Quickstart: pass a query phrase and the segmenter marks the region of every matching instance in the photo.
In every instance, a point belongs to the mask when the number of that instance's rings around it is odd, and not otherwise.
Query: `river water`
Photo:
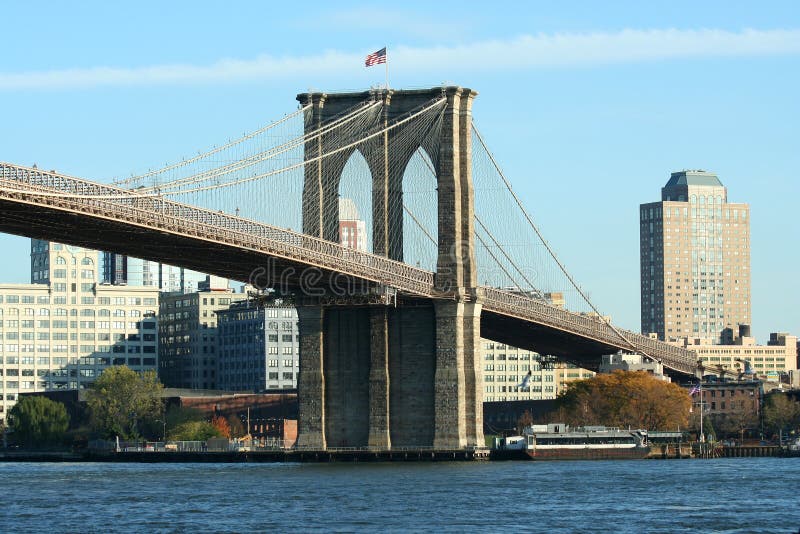
[[[800,527],[800,458],[713,459],[709,460],[620,461],[333,464],[125,464],[71,463],[0,463],[0,532],[209,532],[365,531],[602,532],[797,532]]]

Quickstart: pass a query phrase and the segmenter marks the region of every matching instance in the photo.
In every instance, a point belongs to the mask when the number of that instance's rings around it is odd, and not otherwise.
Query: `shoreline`
[[[187,451],[183,452],[141,451],[116,452],[110,451],[8,451],[0,452],[0,462],[54,462],[159,463],[326,463],[427,462],[509,461],[513,458],[498,457],[487,450],[464,450],[372,451],[363,450],[335,451],[266,450],[262,451]],[[719,453],[704,459],[770,457],[781,458],[800,457],[800,452],[784,450],[777,446],[756,446],[752,447],[724,447]],[[664,455],[656,453],[641,459],[663,460],[701,459],[697,456],[677,455]]]

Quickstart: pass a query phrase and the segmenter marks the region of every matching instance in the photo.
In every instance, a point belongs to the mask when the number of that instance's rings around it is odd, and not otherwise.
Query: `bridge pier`
[[[436,363],[435,394],[436,406],[434,447],[442,449],[455,449],[474,446],[483,446],[482,413],[482,383],[478,380],[482,373],[479,356],[480,304],[472,302],[437,301],[436,306]]]
[[[389,319],[388,308],[373,308],[369,309],[370,331],[370,358],[369,381],[369,429],[368,446],[387,450],[391,448],[390,421],[390,395],[389,360]]]
[[[315,306],[298,306],[298,327],[300,338],[299,349],[301,354],[298,381],[298,405],[299,414],[297,447],[318,450],[325,450],[327,446],[325,438],[325,374],[323,370],[323,309],[321,305]]]
[[[300,353],[298,446],[322,450],[332,447],[369,447],[384,450],[402,447],[431,447],[450,450],[483,445],[482,422],[482,401],[478,352],[480,304],[472,302],[446,302],[415,301],[392,307],[381,305],[347,304],[299,306]]]

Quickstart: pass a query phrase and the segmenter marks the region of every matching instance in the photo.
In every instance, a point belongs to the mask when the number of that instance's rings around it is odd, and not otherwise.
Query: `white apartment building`
[[[565,389],[568,382],[593,377],[594,373],[567,363],[542,364],[542,358],[538,353],[483,339],[481,343],[483,359],[484,402],[503,401],[555,399],[558,394]],[[529,371],[531,375],[526,387],[520,387]]]
[[[86,388],[110,365],[127,365],[137,371],[158,370],[158,350],[156,316],[158,308],[158,288],[124,287],[98,284],[98,251],[32,239],[31,258],[31,284],[0,284],[0,416],[5,417],[17,400],[19,393]]]

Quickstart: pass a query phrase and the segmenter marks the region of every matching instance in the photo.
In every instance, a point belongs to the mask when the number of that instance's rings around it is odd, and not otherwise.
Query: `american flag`
[[[700,386],[698,383],[691,388],[689,392],[690,396],[692,396],[700,392]]]
[[[369,67],[374,65],[386,63],[387,59],[386,47],[385,47],[377,51],[366,56],[365,62],[365,66]]]

